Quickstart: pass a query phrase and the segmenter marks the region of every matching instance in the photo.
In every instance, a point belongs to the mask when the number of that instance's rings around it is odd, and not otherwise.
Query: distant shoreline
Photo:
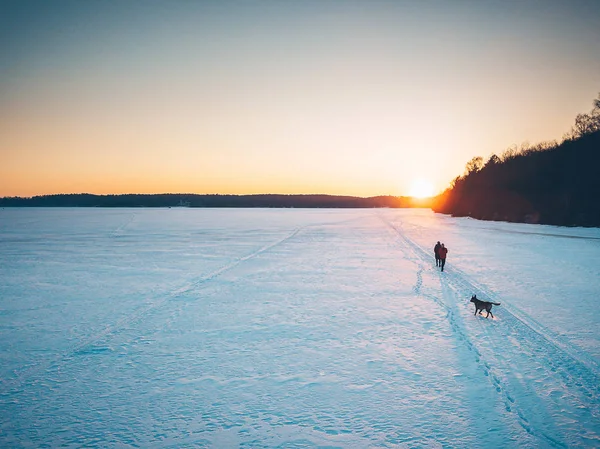
[[[431,208],[432,198],[420,199],[409,197],[387,195],[383,196],[363,197],[317,194],[262,194],[240,195],[202,194],[130,194],[108,195],[82,194],[56,194],[28,197],[0,197],[0,207],[108,207],[187,208],[339,208]]]

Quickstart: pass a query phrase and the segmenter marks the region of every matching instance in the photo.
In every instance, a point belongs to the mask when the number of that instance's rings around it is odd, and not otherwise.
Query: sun
[[[412,181],[410,189],[409,196],[416,198],[426,198],[434,196],[434,189],[433,185],[430,181],[420,178],[422,179],[416,179]]]

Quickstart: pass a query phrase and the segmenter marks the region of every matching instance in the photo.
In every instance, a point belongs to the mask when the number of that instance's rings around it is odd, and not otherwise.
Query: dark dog
[[[473,295],[470,301],[474,303],[475,305],[475,316],[479,310],[479,314],[482,314],[482,310],[486,310],[487,312],[486,319],[490,315],[494,318],[493,314],[491,312],[492,306],[495,305],[500,305],[500,303],[497,303],[484,301],[477,299],[476,295]]]

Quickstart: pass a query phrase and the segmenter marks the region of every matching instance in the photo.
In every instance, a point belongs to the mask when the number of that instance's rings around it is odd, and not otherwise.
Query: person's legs
[[[441,262],[441,271],[444,271],[444,267],[445,265],[446,259],[443,259],[442,257]]]

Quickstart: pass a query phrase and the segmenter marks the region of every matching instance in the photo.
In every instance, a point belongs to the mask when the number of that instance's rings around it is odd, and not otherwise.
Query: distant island
[[[0,207],[184,207],[199,208],[203,207],[218,208],[383,208],[431,207],[431,199],[417,199],[409,197],[385,196],[366,197],[340,196],[320,194],[295,195],[271,194],[237,195],[203,194],[137,194],[103,195],[83,194],[60,194],[29,197],[8,197],[0,198]]]

